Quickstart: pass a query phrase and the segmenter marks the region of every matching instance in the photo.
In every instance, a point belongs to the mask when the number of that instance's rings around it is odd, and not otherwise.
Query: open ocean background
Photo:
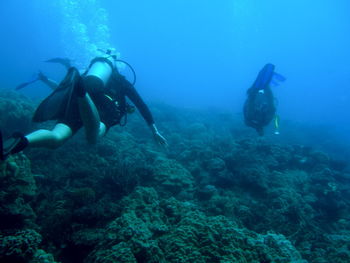
[[[273,90],[279,102],[278,112],[282,120],[289,120],[319,126],[326,126],[341,136],[349,135],[350,119],[350,93],[349,89],[350,75],[350,19],[348,15],[350,4],[347,0],[291,1],[223,0],[219,2],[194,0],[162,1],[106,1],[81,1],[81,5],[75,6],[72,1],[15,0],[0,2],[1,35],[0,52],[2,61],[0,79],[3,87],[11,88],[28,79],[39,69],[58,80],[63,76],[62,67],[43,63],[46,59],[74,54],[76,61],[86,66],[88,45],[102,42],[117,49],[122,58],[134,66],[138,77],[137,88],[148,101],[157,101],[183,107],[214,107],[241,114],[245,93],[264,64],[270,62],[276,65],[276,71],[287,77],[287,82]],[[47,88],[39,84],[22,91],[25,95],[42,97],[48,93]],[[97,30],[98,26],[104,27],[105,31]],[[93,11],[104,9],[99,13]]]

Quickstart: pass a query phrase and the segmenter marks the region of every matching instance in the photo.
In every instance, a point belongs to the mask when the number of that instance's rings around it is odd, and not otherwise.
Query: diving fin
[[[286,81],[286,77],[285,77],[282,75],[278,73],[274,72],[273,74],[273,78],[275,81],[282,82]]]
[[[46,98],[42,101],[36,110],[33,117],[33,122],[42,122],[50,120],[56,120],[65,117],[70,107],[75,107],[74,103],[77,103],[73,96],[77,96],[76,91],[74,93],[74,89],[80,81],[81,77],[78,70],[72,66],[68,71],[65,77],[61,82],[57,88]]]
[[[270,83],[270,86],[275,87],[276,87],[280,84],[278,82],[273,79],[272,79]]]
[[[71,60],[67,58],[54,58],[50,59],[43,62],[53,63],[57,63],[60,64],[64,66],[68,69],[71,67]]]
[[[285,77],[280,74],[279,74],[275,72],[274,72],[270,81],[270,85],[274,87],[278,86],[282,83],[280,82],[284,82],[286,79]]]
[[[15,90],[19,90],[39,80],[41,80],[45,82],[48,78],[45,74],[40,71],[38,73],[34,74],[33,79],[31,81],[25,82],[19,85],[15,88]]]
[[[35,82],[39,80],[39,77],[36,77],[36,78],[30,81],[22,83],[23,84],[18,85],[15,89],[15,90],[19,90]]]
[[[11,137],[3,142],[2,134],[0,131],[0,160],[4,161],[5,160],[7,159],[10,154],[14,154],[19,152],[26,148],[29,144],[28,140],[22,133],[18,132],[13,133]]]

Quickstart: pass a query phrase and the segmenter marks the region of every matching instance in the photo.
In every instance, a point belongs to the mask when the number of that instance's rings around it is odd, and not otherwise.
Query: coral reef
[[[17,131],[28,132],[31,126],[31,117],[34,111],[34,105],[32,101],[23,96],[19,95],[19,94],[9,90],[1,89],[0,94],[0,126],[3,130],[5,137],[10,135],[12,132]]]
[[[11,235],[5,235],[7,236],[0,235],[0,259],[4,262],[26,262],[26,260],[33,257],[38,248],[39,244],[41,241],[41,236],[36,231],[32,230],[21,230],[17,231]]]
[[[1,182],[0,189],[0,211],[1,215],[0,226],[0,262],[12,263],[31,262],[37,262],[48,263],[55,262],[51,254],[39,249],[43,237],[38,232],[39,226],[35,223],[36,215],[32,207],[32,203],[36,196],[37,189],[34,177],[31,173],[29,160],[22,154],[18,154],[5,161],[0,163],[0,178]]]
[[[246,129],[231,115],[218,112],[177,109],[164,105],[154,105],[152,110],[159,121],[159,128],[167,138],[169,143],[168,149],[160,149],[151,142],[151,134],[137,115],[130,116],[127,127],[113,127],[106,136],[94,147],[88,146],[80,132],[62,147],[54,151],[42,149],[29,149],[0,163],[0,262],[47,263],[51,262],[74,263],[149,262],[271,262],[293,262],[297,263],[314,262],[350,262],[349,236],[350,226],[349,220],[350,176],[346,161],[334,158],[316,147],[288,141],[288,137],[274,140],[270,137],[256,138],[255,134]],[[8,105],[28,102],[18,96],[12,95],[0,99],[7,102],[0,104],[0,112],[8,110]],[[13,126],[26,130],[20,123],[25,119],[30,119],[31,110],[23,110],[16,115]]]
[[[199,262],[304,262],[299,253],[284,236],[271,233],[261,235],[238,227],[231,221],[222,216],[209,217],[199,211],[197,206],[189,202],[181,202],[173,198],[160,200],[154,188],[137,188],[134,193],[121,201],[123,208],[122,215],[107,226],[104,238],[90,254],[86,262]]]
[[[31,173],[29,160],[22,154],[18,154],[17,156],[11,157],[5,162],[0,162],[0,178],[1,182],[0,189],[0,206],[1,218],[0,229],[17,228],[21,228],[28,225],[30,226],[35,219],[35,214],[29,202],[35,197],[36,191],[36,186],[34,178]]]

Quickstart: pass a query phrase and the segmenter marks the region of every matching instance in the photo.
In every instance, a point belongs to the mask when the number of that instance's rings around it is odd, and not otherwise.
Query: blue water
[[[246,89],[251,85],[262,66],[269,62],[276,65],[276,71],[288,78],[284,84],[272,89],[279,101],[278,112],[282,120],[289,120],[314,125],[329,126],[336,133],[347,135],[350,130],[350,19],[349,14],[350,2],[346,0],[263,0],[226,0],[214,1],[202,0],[150,1],[90,0],[55,1],[33,0],[0,1],[0,52],[1,56],[0,71],[1,88],[13,88],[22,81],[28,81],[39,68],[57,81],[64,76],[64,68],[42,62],[48,58],[71,56],[78,65],[85,65],[92,47],[114,46],[120,53],[120,57],[133,65],[137,73],[138,81],[136,86],[147,102],[162,102],[178,106],[203,108],[212,107],[241,114]],[[38,83],[20,92],[30,97],[42,98],[50,92],[44,85]]]

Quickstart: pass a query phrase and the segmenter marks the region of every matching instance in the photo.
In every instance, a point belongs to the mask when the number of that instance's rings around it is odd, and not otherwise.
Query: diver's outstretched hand
[[[154,134],[154,137],[157,143],[162,146],[168,146],[167,141],[159,132],[158,132]]]
[[[167,145],[167,140],[162,136],[156,127],[155,124],[153,124],[150,126],[155,140],[159,145],[163,146],[167,146],[168,144]]]

